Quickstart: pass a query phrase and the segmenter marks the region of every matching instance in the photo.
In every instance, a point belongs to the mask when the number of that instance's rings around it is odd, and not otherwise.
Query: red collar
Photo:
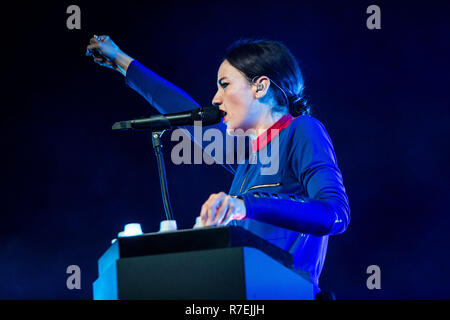
[[[253,152],[257,152],[263,148],[275,137],[284,129],[295,119],[292,115],[288,113],[281,118],[263,133],[257,137],[257,139],[253,141],[252,148],[253,146]]]

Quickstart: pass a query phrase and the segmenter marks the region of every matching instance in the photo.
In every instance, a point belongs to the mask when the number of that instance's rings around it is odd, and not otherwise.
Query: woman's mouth
[[[227,116],[226,118],[227,114],[226,112],[222,110],[223,114],[223,122],[226,123],[227,121]]]

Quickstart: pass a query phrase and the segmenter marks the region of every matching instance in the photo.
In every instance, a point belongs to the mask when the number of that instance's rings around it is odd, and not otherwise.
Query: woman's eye
[[[221,82],[220,85],[221,87],[225,89],[229,84],[230,83],[225,83]]]

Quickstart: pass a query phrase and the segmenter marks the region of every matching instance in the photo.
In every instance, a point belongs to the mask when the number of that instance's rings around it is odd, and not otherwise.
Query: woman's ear
[[[257,79],[254,79],[253,83],[256,87],[255,94],[255,98],[258,99],[259,99],[265,96],[270,85],[270,81],[268,77],[264,76],[262,76]]]

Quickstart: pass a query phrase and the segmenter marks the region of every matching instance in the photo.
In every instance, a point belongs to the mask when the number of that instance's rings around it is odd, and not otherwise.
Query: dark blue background
[[[449,2],[430,1],[413,4],[406,1],[261,1],[193,2],[171,1],[156,5],[151,2],[63,1],[54,3],[10,4],[3,8],[3,15],[14,19],[2,20],[2,75],[1,156],[2,162],[0,256],[0,299],[92,299],[92,283],[97,277],[97,260],[127,222],[140,222],[145,232],[155,232],[164,216],[154,155],[148,132],[119,133],[110,131],[113,122],[155,114],[144,99],[127,87],[119,73],[99,67],[83,54],[92,34],[108,34],[126,52],[154,71],[181,87],[202,105],[209,105],[216,90],[216,71],[225,48],[240,37],[260,37],[283,41],[298,59],[305,78],[306,92],[313,106],[313,115],[324,123],[332,139],[350,202],[352,221],[345,234],[330,238],[328,254],[321,280],[322,288],[334,291],[339,299],[450,299],[449,220],[449,96]],[[197,165],[174,166],[167,160],[168,181],[174,212],[180,228],[191,228],[201,205],[211,193],[228,190],[233,177],[219,166]],[[68,290],[66,268],[71,264],[80,265],[82,273],[82,290]],[[366,8],[373,3],[381,7],[382,30],[368,30]],[[66,8],[77,3],[81,9],[82,30],[68,30]],[[368,290],[366,268],[373,264],[381,267],[381,290]],[[172,144],[168,134],[164,139],[167,157]]]

